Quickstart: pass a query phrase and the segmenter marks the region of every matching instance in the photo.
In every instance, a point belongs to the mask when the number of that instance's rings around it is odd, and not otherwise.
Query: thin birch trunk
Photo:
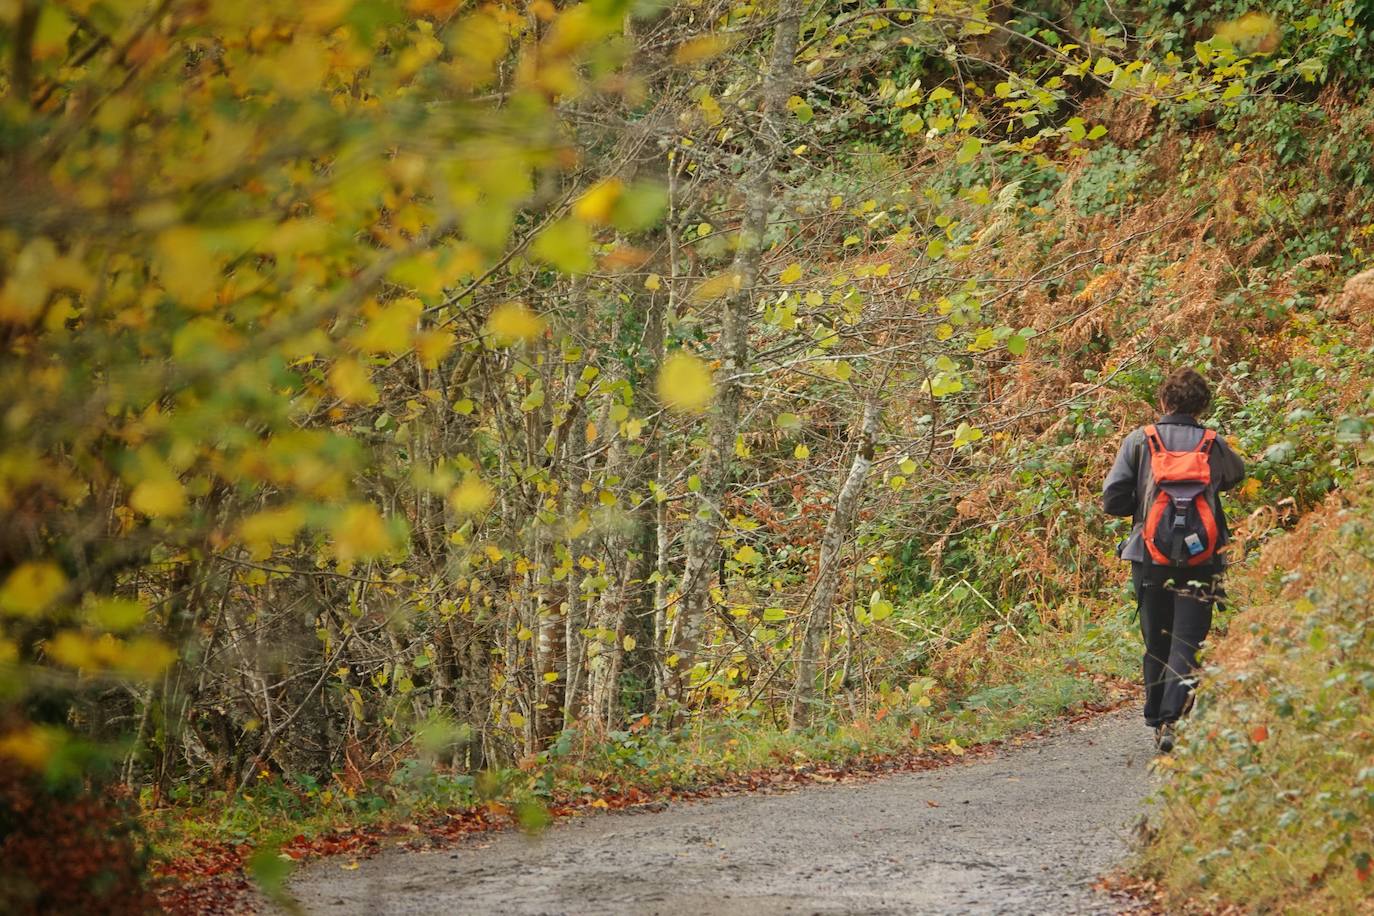
[[[847,476],[838,494],[822,539],[816,582],[809,614],[801,642],[792,694],[791,727],[796,729],[808,725],[817,697],[817,674],[820,651],[838,590],[844,542],[849,532],[852,517],[873,462],[879,412],[876,400],[870,400],[864,407],[855,454]]]
[[[686,531],[682,598],[669,639],[678,658],[674,677],[668,681],[677,701],[682,702],[702,639],[710,593],[710,581],[721,523],[721,506],[731,475],[742,397],[741,373],[747,368],[750,318],[769,213],[775,198],[774,167],[782,148],[784,104],[794,85],[794,60],[798,42],[801,8],[797,0],[783,0],[776,25],[769,69],[761,86],[762,117],[756,128],[752,161],[743,184],[746,203],[736,252],[731,268],[737,284],[723,302],[722,328],[718,344],[717,400],[712,417],[709,440],[699,475],[702,482],[697,508]]]

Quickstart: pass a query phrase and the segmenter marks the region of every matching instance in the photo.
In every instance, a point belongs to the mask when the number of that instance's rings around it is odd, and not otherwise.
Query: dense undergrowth
[[[1144,850],[1143,869],[1157,879],[1179,909],[1205,909],[1209,903],[1237,901],[1258,912],[1367,912],[1371,906],[1371,858],[1374,854],[1374,622],[1374,489],[1367,478],[1331,496],[1292,531],[1274,539],[1230,587],[1239,610],[1227,634],[1208,654],[1208,673],[1177,753],[1171,761],[1152,842]]]

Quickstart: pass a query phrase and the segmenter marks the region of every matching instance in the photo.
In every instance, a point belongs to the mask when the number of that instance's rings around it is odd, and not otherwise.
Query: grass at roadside
[[[176,876],[178,885],[163,901],[173,909],[195,909],[185,896],[187,882],[209,875],[228,876],[244,887],[241,874],[255,863],[270,867],[256,878],[272,883],[280,861],[277,849],[293,858],[337,851],[357,851],[389,833],[418,833],[461,812],[480,812],[472,827],[515,823],[534,830],[569,808],[621,806],[628,802],[688,795],[722,784],[745,790],[766,773],[772,782],[808,781],[818,772],[842,772],[888,760],[958,758],[972,747],[1039,730],[1067,713],[1114,704],[1129,693],[1124,678],[1133,674],[1135,652],[1128,611],[1104,607],[1058,615],[1058,627],[1031,634],[978,630],[932,665],[933,674],[898,685],[883,684],[870,696],[836,704],[849,714],[800,733],[787,732],[767,711],[755,708],[705,722],[666,728],[647,717],[598,741],[569,730],[548,750],[517,765],[473,775],[450,771],[437,759],[420,754],[398,767],[389,780],[350,789],[341,781],[287,785],[268,774],[230,801],[222,794],[148,813],[147,820],[163,873]]]

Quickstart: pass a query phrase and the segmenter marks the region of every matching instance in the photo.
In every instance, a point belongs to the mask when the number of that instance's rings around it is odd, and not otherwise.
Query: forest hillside
[[[1122,700],[1140,670],[1127,567],[1114,554],[1131,523],[1102,513],[1101,484],[1123,434],[1156,416],[1155,389],[1174,366],[1196,367],[1217,391],[1211,423],[1248,462],[1247,479],[1228,498],[1235,570],[1193,722],[1185,726],[1141,869],[1170,900],[1344,909],[1368,893],[1374,777],[1370,743],[1369,466],[1374,444],[1374,12],[1363,2],[986,3],[626,2],[0,0],[0,898],[11,912],[166,905],[207,874],[279,886],[284,862],[361,828],[382,831],[447,810],[541,826],[558,805],[691,787],[753,771],[964,749]]]

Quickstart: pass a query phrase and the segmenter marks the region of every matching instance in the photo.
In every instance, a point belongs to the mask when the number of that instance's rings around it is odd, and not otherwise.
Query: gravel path
[[[1091,889],[1094,879],[1124,856],[1149,783],[1150,737],[1134,709],[1101,717],[1047,738],[1030,739],[993,757],[934,770],[846,784],[811,786],[784,794],[746,796],[677,804],[660,813],[603,815],[570,820],[533,839],[513,832],[479,835],[456,847],[430,852],[391,850],[346,871],[335,858],[307,868],[291,882],[291,890],[311,914],[491,913],[510,914],[674,914],[949,913],[1046,914],[1117,913],[1117,906]]]

